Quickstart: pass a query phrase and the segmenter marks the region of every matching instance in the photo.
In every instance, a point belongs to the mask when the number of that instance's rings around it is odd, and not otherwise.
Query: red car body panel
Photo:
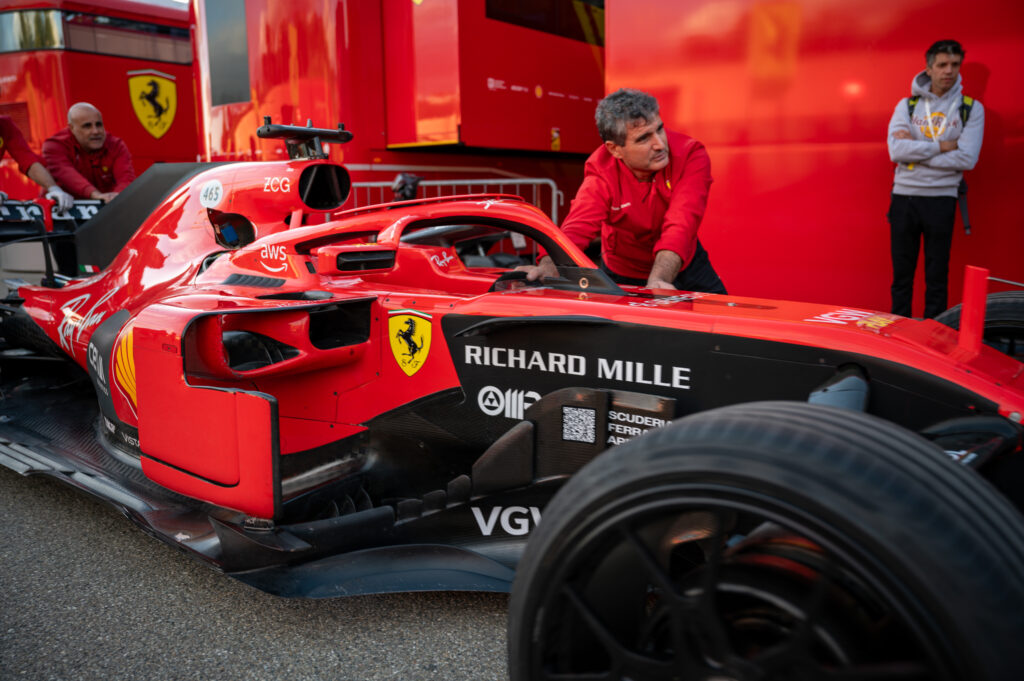
[[[645,297],[596,291],[536,288],[488,293],[498,270],[467,267],[451,246],[403,241],[403,236],[421,227],[474,218],[521,226],[587,269],[594,266],[538,209],[515,198],[489,196],[402,203],[338,213],[310,210],[301,203],[298,177],[321,160],[216,166],[195,175],[167,197],[101,273],[63,288],[21,287],[25,311],[80,365],[109,376],[111,398],[118,420],[137,431],[144,473],[155,482],[186,495],[262,517],[274,517],[280,510],[281,497],[274,487],[273,463],[363,432],[372,418],[461,385],[441,321],[448,315],[519,319],[542,315],[568,319],[596,318],[613,323],[769,341],[886,359],[953,383],[996,403],[1002,416],[1024,413],[1023,365],[989,348],[965,351],[954,331],[933,321],[917,321],[873,311],[816,304],[679,292]],[[370,323],[364,338],[332,347],[315,347],[311,313],[326,306],[368,305]],[[411,313],[431,326],[431,345],[423,365],[409,375],[392,354],[390,316]],[[273,364],[247,370],[232,369],[221,341],[222,335],[240,331],[258,334],[290,348],[290,355]],[[243,215],[252,222],[254,241],[227,253],[210,222],[216,214]],[[100,326],[122,310],[128,313],[105,367],[90,352],[90,340]],[[639,367],[632,381],[657,387],[670,384],[669,366]],[[349,257],[380,259],[359,272],[341,271],[339,263]]]

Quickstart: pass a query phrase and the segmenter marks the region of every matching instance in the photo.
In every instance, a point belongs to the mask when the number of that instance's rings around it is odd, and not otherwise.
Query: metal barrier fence
[[[441,180],[422,180],[418,183],[417,198],[432,198],[464,194],[483,193],[497,193],[518,195],[547,213],[555,224],[558,224],[559,208],[564,203],[564,193],[558,189],[554,181],[547,178],[512,178],[498,179]],[[348,208],[357,208],[395,201],[392,191],[392,182],[381,181],[377,182],[353,182],[352,187],[352,204],[344,206]]]

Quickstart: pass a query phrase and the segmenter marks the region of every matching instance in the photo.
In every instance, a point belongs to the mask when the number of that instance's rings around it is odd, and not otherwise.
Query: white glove
[[[74,198],[70,194],[66,192],[57,185],[52,185],[45,194],[46,198],[56,201],[58,212],[64,213],[74,205]]]

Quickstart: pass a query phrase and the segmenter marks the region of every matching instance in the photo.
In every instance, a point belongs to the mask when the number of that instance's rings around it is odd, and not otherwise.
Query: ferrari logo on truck
[[[142,125],[154,138],[159,139],[166,133],[172,124],[176,113],[176,91],[175,76],[149,69],[145,70],[127,72],[130,98],[134,112]]]
[[[391,311],[388,325],[391,349],[398,364],[408,376],[414,375],[423,365],[429,353],[431,338],[431,316],[414,310],[406,310]]]

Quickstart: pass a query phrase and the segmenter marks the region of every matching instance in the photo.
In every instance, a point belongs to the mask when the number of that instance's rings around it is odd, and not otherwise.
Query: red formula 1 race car
[[[510,611],[510,670],[513,678],[704,679],[1016,679],[1024,661],[1024,521],[1021,516],[1024,364],[981,341],[1013,343],[1019,305],[984,327],[984,274],[976,275],[955,321],[961,328],[858,309],[617,286],[538,210],[514,196],[478,196],[403,202],[336,213],[351,188],[346,169],[323,160],[318,141],[344,141],[348,132],[266,125],[260,134],[288,138],[290,161],[155,167],[75,233],[77,263],[98,273],[82,278],[47,277],[49,286],[20,285],[5,304],[0,462],[21,473],[51,475],[108,501],[149,532],[255,587],[286,596],[318,597],[427,589],[508,590],[515,579]],[[532,262],[540,249],[553,256],[560,277],[528,283],[514,267]]]

